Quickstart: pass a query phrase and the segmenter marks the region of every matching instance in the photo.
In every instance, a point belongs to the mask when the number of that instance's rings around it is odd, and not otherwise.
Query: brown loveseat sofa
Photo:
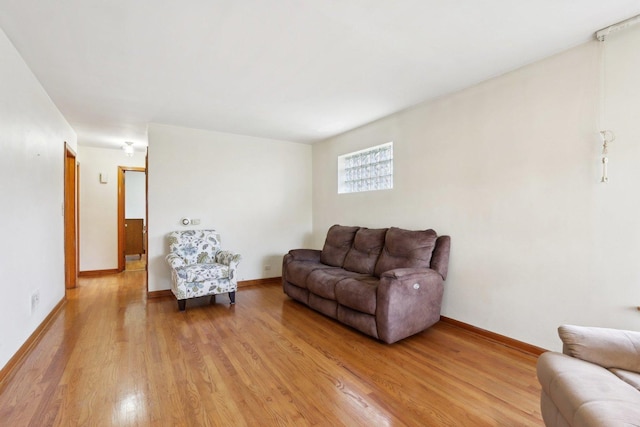
[[[283,258],[283,291],[292,298],[322,313],[386,343],[392,343],[424,330],[439,321],[443,292],[443,282],[447,275],[450,245],[450,236],[437,236],[434,230],[411,231],[393,227],[388,229],[373,229],[335,225],[329,229],[323,250],[298,249],[289,251]]]
[[[546,427],[566,427],[640,426],[640,332],[602,328],[584,327],[566,325],[560,327],[558,331],[563,343],[563,353],[549,352],[543,354],[538,358],[537,375],[542,387],[541,398],[541,410]]]

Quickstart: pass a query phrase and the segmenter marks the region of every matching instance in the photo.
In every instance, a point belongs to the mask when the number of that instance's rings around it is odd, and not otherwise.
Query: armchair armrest
[[[312,261],[319,262],[320,260],[321,251],[312,249],[296,249],[288,251],[291,256],[291,260],[302,261]]]
[[[563,325],[558,328],[558,333],[563,343],[563,353],[573,357],[593,363],[608,369],[617,368],[640,373],[640,332],[605,328],[576,326],[572,325]]]
[[[165,258],[168,263],[172,269],[176,269],[178,268],[186,265],[186,263],[183,258],[182,258],[178,255],[174,253],[169,253]]]
[[[221,264],[229,266],[234,267],[239,263],[241,259],[241,255],[230,251],[218,251],[215,256],[215,262]]]
[[[439,321],[444,288],[442,276],[434,270],[426,268],[400,268],[384,272],[381,276],[377,292],[377,310],[376,319],[379,338],[385,342],[392,343],[423,330]]]

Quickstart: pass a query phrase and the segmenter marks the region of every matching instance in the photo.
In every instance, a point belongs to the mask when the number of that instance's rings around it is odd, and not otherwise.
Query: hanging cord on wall
[[[615,136],[612,131],[607,130],[599,132],[601,136],[603,142],[602,153],[602,174],[601,183],[608,183],[607,165],[608,163],[608,144],[615,140]]]
[[[629,27],[640,23],[640,14],[597,31],[595,34],[596,39],[600,42],[600,86],[599,90],[600,106],[597,127],[599,129],[606,129],[606,118],[605,116],[606,100],[606,41],[610,34],[623,30]],[[609,183],[607,172],[608,160],[608,145],[615,140],[616,136],[612,130],[600,130],[599,132],[602,142],[602,174],[601,183]]]
[[[599,52],[600,62],[600,70],[599,107],[597,129],[605,129],[606,117],[606,106],[607,102],[606,93],[606,83],[607,79],[606,70],[606,36],[608,33],[598,37],[600,44]],[[609,183],[608,172],[608,145],[615,140],[615,135],[613,131],[609,130],[600,130],[599,134],[602,141],[602,157],[601,161],[602,165],[602,176],[600,182],[605,183]]]

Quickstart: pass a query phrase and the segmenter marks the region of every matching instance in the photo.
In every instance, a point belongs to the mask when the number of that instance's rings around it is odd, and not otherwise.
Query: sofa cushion
[[[348,278],[363,278],[368,276],[358,273],[350,272],[340,268],[328,268],[324,269],[317,269],[310,273],[306,281],[309,291],[324,298],[336,300],[335,289],[337,283]]]
[[[308,305],[314,309],[330,317],[335,319],[337,316],[337,309],[338,305],[336,301],[331,299],[323,298],[310,292],[309,297]]]
[[[320,269],[328,269],[335,268],[317,262],[309,261],[292,261],[288,263],[286,270],[282,273],[285,275],[286,280],[295,285],[303,288],[307,288],[307,277],[314,271]]]
[[[309,299],[309,292],[306,288],[302,288],[292,284],[284,279],[283,284],[283,289],[285,293],[292,298],[303,303],[308,305]]]
[[[356,226],[352,227],[348,226],[333,225],[328,231],[324,246],[320,256],[320,261],[324,264],[336,267],[342,267],[346,256],[352,245],[355,235],[359,228]]]
[[[588,327],[569,325],[563,325],[558,328],[558,333],[563,343],[563,353],[601,366],[605,368],[617,368],[640,373],[640,332],[594,327]]]
[[[610,371],[619,378],[623,381],[630,385],[634,387],[640,392],[640,374],[635,372],[614,368],[610,369]]]
[[[360,228],[356,234],[351,248],[345,257],[343,268],[350,271],[371,275],[373,275],[375,266],[384,244],[387,229],[376,229]]]
[[[375,276],[379,276],[386,271],[398,268],[429,268],[432,253],[436,242],[437,236],[435,231],[431,229],[422,231],[413,231],[400,229],[392,226],[386,233],[384,247],[374,269]]]
[[[377,290],[379,279],[371,276],[366,278],[348,278],[338,282],[335,287],[335,292],[336,298],[339,304],[364,313],[375,315],[377,303]]]
[[[337,320],[375,338],[378,338],[376,320],[375,316],[356,311],[342,305],[338,305],[337,310]]]

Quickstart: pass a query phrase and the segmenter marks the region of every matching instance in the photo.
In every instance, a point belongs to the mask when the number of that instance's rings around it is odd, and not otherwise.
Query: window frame
[[[372,191],[393,190],[393,177],[394,173],[393,164],[393,141],[388,142],[338,156],[338,194],[346,194]]]

